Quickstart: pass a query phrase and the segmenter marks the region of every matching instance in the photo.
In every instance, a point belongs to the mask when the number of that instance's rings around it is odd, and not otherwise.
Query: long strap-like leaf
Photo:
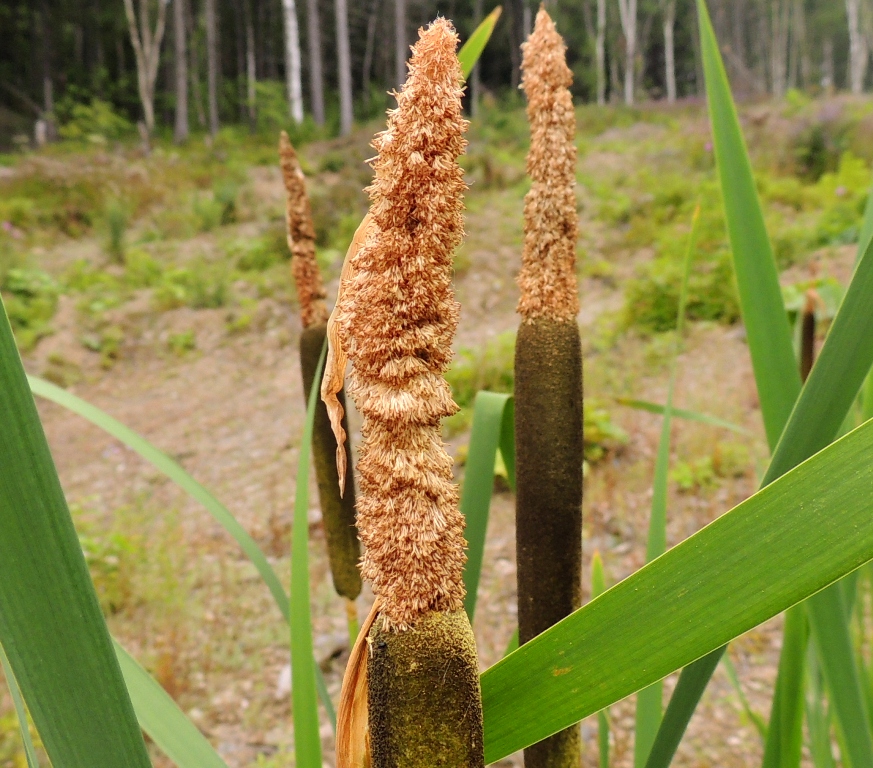
[[[114,641],[115,650],[127,687],[135,706],[137,718],[142,728],[164,753],[180,768],[227,768],[226,764],[197,728],[182,711],[174,701],[154,679],[118,642]]]
[[[98,602],[2,302],[0,300],[0,641],[52,764],[64,768],[148,768],[150,762]]]
[[[286,622],[290,619],[288,596],[262,550],[227,508],[210,492],[176,462],[139,434],[92,404],[38,377],[27,376],[32,393],[49,400],[86,419],[123,443],[163,473],[193,498],[201,503],[212,516],[234,539],[248,556],[266,584]],[[316,663],[316,680],[319,696],[334,727],[336,722],[336,715],[320,669]],[[138,710],[139,704],[134,693],[134,706]]]
[[[296,764],[299,768],[321,768],[322,763],[317,704],[316,665],[314,664],[309,582],[308,528],[310,456],[315,409],[320,393],[319,386],[313,386],[310,393],[298,464],[292,534],[292,560],[290,613],[293,717]],[[326,341],[315,374],[314,381],[321,381],[327,350]]]
[[[685,323],[685,313],[688,295],[688,284],[693,254],[695,248],[700,209],[698,204],[694,212],[691,229],[684,258],[675,336],[666,403],[655,464],[651,510],[646,556],[647,563],[666,552],[667,538],[667,505],[670,446],[674,395],[680,350]],[[663,681],[658,681],[651,686],[639,692],[637,696],[634,750],[634,765],[638,768],[644,768],[656,738],[662,718]]]
[[[28,768],[40,768],[34,745],[31,737],[26,709],[19,689],[10,665],[1,644],[0,646],[0,663],[14,706],[19,724],[19,728]]]
[[[873,422],[866,423],[782,477],[489,669],[482,677],[486,762],[493,762],[571,725],[703,656],[837,580],[873,558]]]
[[[785,435],[778,446],[764,483],[786,471],[832,439],[849,406],[844,404],[849,389],[853,400],[861,382],[854,383],[854,372],[838,364],[862,368],[864,353],[853,359],[839,353],[844,343],[847,351],[858,353],[858,336],[829,334],[825,347],[831,346],[838,365],[817,364],[818,385],[809,380],[803,394],[807,404],[793,402],[799,376],[784,329],[784,309],[776,280],[775,264],[763,224],[763,216],[755,190],[750,165],[716,41],[704,0],[697,0],[704,65],[716,153],[739,288],[765,425],[771,448],[788,411],[794,408],[785,433],[803,435],[802,445],[794,447]],[[785,638],[765,754],[766,768],[796,764],[799,759],[800,726],[803,703],[802,678],[795,675],[805,657],[805,617],[787,616]],[[684,714],[674,721],[665,718],[658,738],[678,747],[687,719]],[[828,665],[846,667],[837,677],[858,679],[852,659],[823,648]],[[847,700],[839,710],[845,712],[863,705],[857,684],[832,693]],[[869,733],[848,734],[857,754],[868,754]],[[812,385],[819,394],[824,390],[831,392],[818,407],[808,394]],[[760,337],[770,334],[781,353],[768,352]],[[705,679],[696,669],[687,671],[699,683]],[[829,591],[817,599],[823,601],[836,599]],[[686,706],[697,706],[692,695],[685,698]],[[650,764],[649,768],[668,765],[670,761]],[[851,305],[853,314],[864,309]],[[826,641],[835,634],[822,633]],[[758,269],[758,279],[749,279]],[[866,358],[867,371],[873,360]],[[698,688],[698,697],[705,685]]]
[[[468,542],[467,561],[464,573],[464,581],[466,589],[465,608],[469,618],[473,620],[484,552],[484,547],[494,482],[494,469],[497,450],[502,447],[502,437],[505,431],[504,425],[512,418],[512,395],[482,391],[476,394],[473,409],[473,417],[467,461],[460,504],[460,508],[466,519],[465,536]],[[503,456],[508,469],[512,465],[511,478],[514,482],[514,457]]]

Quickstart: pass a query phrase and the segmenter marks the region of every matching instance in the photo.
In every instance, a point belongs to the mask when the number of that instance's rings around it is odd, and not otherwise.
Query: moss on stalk
[[[546,10],[540,9],[532,35],[523,47],[523,86],[528,99],[528,117],[531,127],[531,146],[526,165],[533,184],[525,199],[525,237],[521,271],[518,278],[521,293],[518,308],[522,321],[516,340],[515,389],[517,506],[516,515],[519,639],[524,644],[578,608],[581,602],[583,440],[582,353],[576,317],[579,308],[575,256],[578,221],[575,198],[575,118],[569,88],[572,78],[565,61],[565,46]],[[525,768],[578,768],[581,763],[581,740],[578,726],[571,727],[525,750]]]
[[[386,630],[383,621],[377,620],[368,636],[369,651],[368,666],[371,759],[374,768],[478,768],[484,763],[481,698],[475,641],[466,613],[462,611],[430,612],[420,619],[413,628],[401,633]]]

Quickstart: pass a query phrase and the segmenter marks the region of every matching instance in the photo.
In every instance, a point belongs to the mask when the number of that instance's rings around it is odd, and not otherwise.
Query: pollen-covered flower
[[[453,252],[463,238],[462,197],[466,187],[457,158],[465,149],[460,66],[456,56],[457,36],[450,22],[440,18],[420,33],[410,60],[408,81],[397,95],[398,107],[390,112],[387,129],[375,138],[374,183],[367,189],[371,199],[370,216],[357,251],[350,251],[330,334],[353,364],[347,388],[363,417],[357,526],[366,549],[361,570],[379,598],[386,628],[404,630],[427,611],[458,610],[463,604],[464,522],[458,507],[458,490],[452,476],[452,462],[441,441],[440,419],[458,411],[443,375],[449,365],[459,311],[452,288]]]
[[[572,82],[572,74],[565,61],[565,45],[552,20],[543,8],[537,14],[534,32],[523,46],[523,73],[522,84],[528,100],[527,113],[531,131],[531,142],[527,162],[527,170],[533,184],[525,198],[522,266],[518,279],[521,295],[517,310],[526,322],[541,317],[557,320],[574,320],[579,308],[575,252],[578,227],[578,217],[574,190],[576,157],[575,134],[575,116],[569,87]]]
[[[295,151],[285,131],[280,134],[279,153],[283,179],[287,193],[286,208],[287,240],[292,257],[291,264],[300,306],[302,324],[304,328],[326,322],[329,317],[325,302],[326,295],[316,258],[315,243],[315,232],[309,199],[306,193],[305,178]]]

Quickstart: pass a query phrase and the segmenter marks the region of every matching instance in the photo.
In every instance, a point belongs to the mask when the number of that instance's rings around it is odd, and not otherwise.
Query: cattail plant
[[[466,186],[457,159],[466,146],[461,106],[461,71],[455,52],[458,37],[451,23],[440,18],[420,33],[409,63],[409,78],[397,96],[398,108],[390,112],[387,129],[375,138],[374,183],[367,189],[371,199],[370,218],[362,225],[360,247],[350,254],[330,330],[331,351],[321,394],[337,414],[332,394],[341,385],[346,355],[352,364],[348,389],[363,417],[359,470],[358,529],[365,548],[361,574],[372,584],[376,602],[345,674],[338,723],[338,766],[361,766],[368,741],[372,767],[483,766],[482,714],[475,641],[463,606],[464,526],[450,459],[442,444],[440,420],[458,411],[443,375],[449,365],[459,312],[452,288],[453,252],[463,237],[462,196]],[[364,736],[363,710],[365,702],[370,736]]]
[[[801,380],[805,382],[808,377],[814,363],[816,326],[816,308],[818,301],[818,295],[814,288],[810,288],[807,292],[801,317],[800,344],[800,372]]]
[[[533,184],[525,199],[522,267],[519,275],[521,324],[517,335],[515,365],[518,607],[520,643],[530,640],[581,606],[581,549],[583,458],[582,373],[581,343],[576,317],[579,308],[575,252],[578,221],[575,196],[575,118],[569,87],[573,78],[565,60],[565,45],[547,12],[540,8],[533,33],[523,47],[523,85],[528,101],[527,113],[531,129],[531,144],[526,165]],[[581,765],[580,732],[576,725],[524,750],[526,768],[561,768]]]
[[[306,401],[312,388],[326,336],[328,313],[325,301],[326,295],[316,258],[314,226],[302,168],[285,131],[281,132],[279,149],[282,173],[287,195],[287,240],[292,255],[291,266],[297,290],[303,328],[300,340],[300,359]],[[315,468],[333,582],[337,593],[346,598],[350,627],[357,628],[357,617],[354,601],[360,592],[362,584],[358,566],[360,547],[355,528],[355,497],[353,480],[350,476],[340,485],[335,458],[337,446],[325,405],[319,401],[313,426],[312,454]],[[337,396],[344,402],[341,390]]]

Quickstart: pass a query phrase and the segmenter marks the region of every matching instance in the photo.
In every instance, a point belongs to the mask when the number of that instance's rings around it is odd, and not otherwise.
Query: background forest
[[[38,140],[83,132],[115,138],[142,120],[148,131],[173,131],[180,142],[193,130],[216,132],[224,125],[248,126],[251,130],[274,131],[288,122],[288,116],[305,131],[349,132],[353,118],[364,119],[383,112],[387,91],[402,82],[406,57],[416,29],[439,13],[453,19],[463,38],[497,3],[493,0],[195,0],[83,0],[3,1],[0,5],[0,147],[33,139],[33,121],[47,121]],[[873,34],[873,8],[868,0],[715,0],[710,9],[731,80],[739,96],[783,95],[790,88],[863,91]],[[702,95],[702,71],[693,0],[552,0],[546,3],[566,38],[569,62],[575,74],[574,93],[580,102],[667,100]],[[471,96],[481,88],[497,95],[518,86],[519,46],[528,34],[536,2],[509,0],[472,86]]]

